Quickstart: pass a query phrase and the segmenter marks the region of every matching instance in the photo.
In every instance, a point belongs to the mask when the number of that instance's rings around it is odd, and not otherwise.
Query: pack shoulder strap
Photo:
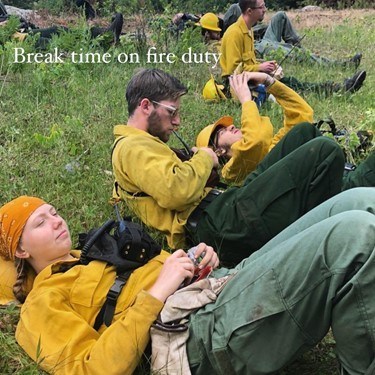
[[[132,272],[132,270],[120,275],[117,275],[114,283],[111,287],[107,294],[105,303],[104,303],[95,320],[94,329],[97,330],[100,328],[103,323],[108,327],[111,325],[113,318],[118,298],[124,286],[128,280]]]

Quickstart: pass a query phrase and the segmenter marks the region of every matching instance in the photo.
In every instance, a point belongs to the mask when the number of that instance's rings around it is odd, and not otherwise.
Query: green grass
[[[10,42],[0,49],[0,204],[22,194],[37,195],[54,204],[70,225],[73,239],[77,238],[77,233],[99,225],[114,214],[108,202],[111,196],[112,182],[110,157],[113,138],[112,129],[115,124],[126,122],[125,87],[134,70],[145,64],[121,64],[114,62],[107,64],[11,64],[11,53],[16,44]],[[353,95],[335,95],[326,99],[313,94],[304,95],[314,109],[316,119],[332,117],[340,128],[354,130],[375,128],[375,97],[374,86],[375,24],[371,15],[356,22],[345,22],[338,25],[331,25],[329,34],[324,28],[300,29],[301,34],[306,33],[305,46],[324,55],[338,58],[347,57],[360,50],[364,55],[361,69],[366,69],[368,74],[364,87]],[[149,65],[167,70],[181,79],[189,88],[189,93],[182,101],[182,122],[179,132],[191,146],[199,130],[222,115],[231,114],[239,124],[240,106],[232,101],[208,104],[202,98],[201,93],[204,83],[209,79],[210,69],[204,64],[189,65],[178,62],[174,64],[159,64]],[[15,342],[13,336],[18,314],[17,309],[0,309],[0,374],[33,374],[39,372],[36,365],[32,364]],[[289,366],[282,374],[310,374],[331,375],[337,372],[333,339],[329,334],[322,344]],[[283,65],[285,73],[304,80],[319,81],[330,79],[340,82],[355,72],[350,69],[328,68],[286,61]],[[187,35],[177,44],[172,40],[164,38],[163,29],[158,29],[158,49],[168,44],[168,50],[180,54],[192,45],[195,52],[203,48],[196,35]],[[99,50],[96,46],[90,48],[84,33],[66,41],[70,49]],[[268,103],[261,111],[271,117],[276,127],[283,125],[279,107]],[[142,44],[135,45],[128,39],[119,48],[107,50],[113,55],[124,51],[144,53]],[[55,41],[60,48],[64,48],[64,41]],[[71,171],[66,170],[67,165],[77,166]],[[172,145],[180,146],[176,140],[172,140]],[[358,162],[363,155],[355,158]]]

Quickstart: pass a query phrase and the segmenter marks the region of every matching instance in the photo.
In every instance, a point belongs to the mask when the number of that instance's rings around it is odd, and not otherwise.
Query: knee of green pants
[[[343,190],[350,189],[356,187],[375,187],[375,152],[374,152],[369,156],[353,171],[348,172],[344,175],[343,184]]]

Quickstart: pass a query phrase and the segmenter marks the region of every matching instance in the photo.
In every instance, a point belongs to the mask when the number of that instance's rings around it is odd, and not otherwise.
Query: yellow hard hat
[[[206,83],[203,89],[202,96],[203,94],[204,99],[209,100],[226,99],[226,97],[222,90],[223,90],[225,86],[216,84],[216,83],[212,75],[211,76],[210,80]]]
[[[213,13],[205,13],[200,19],[200,20],[196,25],[208,30],[220,32],[221,30],[221,28],[219,28],[219,18]]]
[[[212,146],[212,144],[210,144],[210,139],[211,137],[214,133],[216,128],[219,126],[227,127],[233,125],[233,118],[230,116],[224,116],[220,118],[215,122],[216,123],[207,126],[201,130],[196,139],[196,146],[199,147],[205,147]]]

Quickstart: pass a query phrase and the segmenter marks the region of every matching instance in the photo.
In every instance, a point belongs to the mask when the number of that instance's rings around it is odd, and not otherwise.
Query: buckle
[[[108,292],[107,297],[108,303],[115,305],[120,294],[122,289],[126,282],[127,281],[120,277],[116,277],[114,284],[112,286]]]

